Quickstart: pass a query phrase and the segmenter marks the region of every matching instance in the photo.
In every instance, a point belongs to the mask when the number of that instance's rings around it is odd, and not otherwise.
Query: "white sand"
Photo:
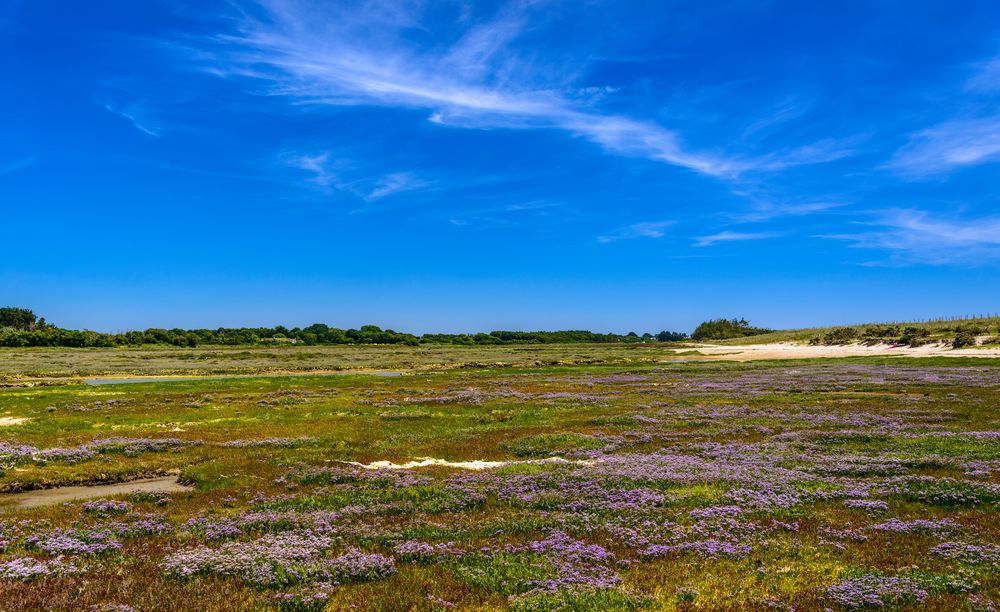
[[[454,462],[435,458],[421,458],[402,464],[398,464],[388,461],[378,461],[367,464],[346,461],[342,462],[369,470],[384,469],[407,469],[434,466],[442,466],[477,471],[502,467],[510,465],[525,464],[535,464],[556,463],[567,464],[571,463],[585,465],[594,463],[589,461],[573,461],[557,457],[543,459],[514,461],[490,461],[478,460]]]
[[[31,418],[25,417],[14,417],[6,416],[4,417],[0,417],[0,427],[14,426],[23,424],[31,421]]]

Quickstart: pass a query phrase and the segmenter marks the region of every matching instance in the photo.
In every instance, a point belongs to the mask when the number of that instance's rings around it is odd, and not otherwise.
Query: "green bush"
[[[721,318],[701,323],[691,335],[691,339],[698,341],[705,340],[718,340],[744,337],[768,333],[775,331],[770,329],[753,327],[746,319],[725,319]]]
[[[862,342],[874,344],[880,342],[891,342],[896,340],[901,334],[901,328],[897,325],[872,325],[865,328],[862,333]]]
[[[822,343],[828,345],[838,345],[847,344],[855,341],[859,336],[857,329],[850,327],[843,327],[841,328],[835,328],[823,336]]]
[[[976,338],[970,331],[961,331],[956,334],[951,346],[956,349],[976,345]]]
[[[914,327],[906,327],[900,337],[899,341],[912,347],[917,347],[926,343],[926,339],[931,334],[926,330]]]

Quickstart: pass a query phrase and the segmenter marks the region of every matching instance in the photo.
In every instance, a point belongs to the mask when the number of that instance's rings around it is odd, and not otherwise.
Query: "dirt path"
[[[176,475],[103,485],[83,486],[70,486],[24,492],[0,496],[0,511],[10,511],[78,500],[95,498],[126,493],[173,493],[193,490],[193,487],[179,484]]]

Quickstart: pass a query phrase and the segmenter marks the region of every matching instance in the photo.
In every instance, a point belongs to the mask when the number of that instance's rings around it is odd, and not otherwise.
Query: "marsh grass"
[[[100,453],[77,461],[24,459],[3,463],[0,490],[11,491],[81,483],[110,482],[177,471],[196,490],[167,496],[119,496],[132,510],[88,513],[80,502],[19,511],[0,517],[0,564],[24,557],[51,558],[26,543],[29,537],[54,538],[57,531],[114,529],[120,549],[78,557],[80,572],[0,582],[0,600],[11,609],[85,609],[92,605],[127,604],[143,610],[313,609],[430,610],[460,609],[577,610],[837,608],[826,589],[867,575],[909,581],[928,593],[926,601],[897,601],[902,608],[965,609],[1000,597],[998,564],[942,557],[928,552],[944,541],[984,547],[1000,543],[997,399],[1000,370],[979,360],[857,360],[775,363],[537,365],[540,346],[520,366],[433,371],[394,378],[343,375],[236,379],[92,387],[78,385],[0,389],[0,414],[32,420],[0,430],[0,442],[43,449],[72,448],[111,437],[199,442],[157,450]],[[182,580],[164,573],[160,563],[170,553],[309,531],[334,538],[316,559],[323,564],[349,548],[391,557],[405,541],[453,552],[413,563],[398,556],[393,574],[329,587],[320,601],[275,599],[289,590],[207,572]],[[408,461],[418,456],[460,461],[581,457],[587,464],[520,463],[478,473],[439,467],[378,472],[351,467],[343,462]],[[150,516],[170,526],[163,534],[127,527]],[[634,353],[588,355],[574,346],[575,358],[615,360]],[[883,510],[845,504],[848,498],[886,502]],[[140,371],[164,357],[155,353],[136,368]],[[500,361],[500,352],[464,357]],[[234,361],[253,362],[253,350],[241,352]],[[167,358],[200,363],[223,357],[181,358]],[[594,577],[621,577],[609,587]]]

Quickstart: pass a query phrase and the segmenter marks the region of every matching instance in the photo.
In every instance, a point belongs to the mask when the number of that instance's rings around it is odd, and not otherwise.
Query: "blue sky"
[[[1000,311],[1000,5],[994,2],[545,2],[297,1],[228,2],[0,0],[0,219],[0,302],[26,306],[64,326],[99,329],[328,323],[345,327],[371,323],[413,332],[577,328],[611,331],[689,330],[704,317],[746,316],[756,323],[784,327]]]

